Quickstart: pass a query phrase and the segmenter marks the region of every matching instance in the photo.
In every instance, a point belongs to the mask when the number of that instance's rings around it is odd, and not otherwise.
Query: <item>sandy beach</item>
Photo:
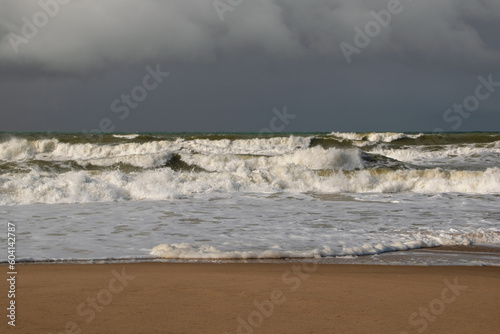
[[[16,296],[16,327],[8,326],[5,316],[2,326],[3,333],[258,333],[423,333],[495,333],[500,325],[498,311],[500,307],[500,267],[344,265],[304,263],[265,264],[243,263],[118,263],[112,264],[22,264],[17,266]],[[5,313],[6,293],[1,293]],[[0,289],[9,291],[4,279]],[[7,266],[0,267],[7,273]]]

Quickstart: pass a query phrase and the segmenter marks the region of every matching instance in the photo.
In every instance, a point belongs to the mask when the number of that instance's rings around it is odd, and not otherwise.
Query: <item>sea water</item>
[[[17,229],[17,258],[23,260],[114,260],[145,261],[153,259],[191,260],[258,259],[325,259],[337,257],[352,257],[444,245],[465,245],[476,244],[500,246],[500,133],[339,133],[327,134],[258,135],[254,134],[117,134],[94,135],[74,134],[0,134],[0,213],[4,222],[15,222]],[[3,248],[8,243],[4,235],[0,236]]]

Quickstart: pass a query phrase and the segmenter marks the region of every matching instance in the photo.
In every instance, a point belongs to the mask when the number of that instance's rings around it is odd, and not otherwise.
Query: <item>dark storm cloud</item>
[[[267,57],[300,59],[321,56],[341,63],[345,61],[339,45],[342,41],[353,45],[355,25],[361,28],[374,17],[369,12],[386,9],[391,1],[379,0],[330,1],[326,0],[300,1],[273,1],[247,0],[222,14],[222,23],[212,0],[137,1],[133,0],[81,1],[73,0],[55,7],[56,0],[28,1],[10,1],[2,1],[0,15],[0,61],[11,66],[30,64],[36,64],[48,70],[61,71],[84,71],[119,64],[124,66],[153,59],[166,61],[199,62],[211,62],[224,57]],[[456,0],[433,1],[429,0],[401,0],[401,13],[393,16],[390,23],[359,56],[366,59],[387,57],[402,62],[411,60],[465,65],[476,67],[482,65],[491,66],[500,60],[499,46],[488,43],[500,43],[491,39],[485,41],[473,25],[479,22],[492,22],[490,29],[497,31],[500,27],[500,3],[495,0],[476,1]],[[28,43],[18,43],[19,53],[15,53],[10,32],[22,37],[23,17],[33,22],[33,16],[42,9],[41,4],[46,4],[55,13]]]
[[[101,119],[109,118],[118,131],[256,131],[269,125],[272,109],[287,106],[290,113],[298,115],[285,131],[373,130],[456,130],[443,120],[444,111],[473,94],[480,75],[493,74],[493,79],[500,82],[500,2],[496,0],[360,0],[266,0],[105,0],[48,0],[32,1],[2,0],[0,4],[0,98],[2,102],[0,130],[78,131],[97,127]],[[172,74],[122,121],[112,112],[111,103],[141,83],[148,67],[157,65]],[[464,119],[459,130],[497,130],[500,88],[468,119]],[[358,27],[366,35],[366,28],[376,20],[372,12],[384,14],[391,8],[394,12],[385,26],[380,25],[366,45],[359,45]],[[340,45],[349,45],[354,52],[346,56]]]

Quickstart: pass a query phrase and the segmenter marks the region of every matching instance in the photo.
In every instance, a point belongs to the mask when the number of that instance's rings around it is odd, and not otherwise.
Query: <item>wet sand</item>
[[[403,266],[293,263],[272,264],[261,263],[117,263],[113,264],[21,264],[17,266],[16,289],[16,328],[7,325],[6,311],[8,286],[5,279],[0,286],[0,301],[4,311],[1,333],[232,333],[420,333],[495,333],[500,327],[500,267],[418,266]],[[6,274],[8,266],[2,265],[2,269]]]
[[[472,265],[477,266],[500,266],[500,247],[495,247],[479,245],[457,245],[455,246],[444,246],[432,248],[427,248],[415,249],[406,251],[390,252],[373,255],[351,258],[347,257],[323,259],[322,263],[362,264],[401,265],[428,265],[432,266],[441,265],[457,265],[468,266]]]

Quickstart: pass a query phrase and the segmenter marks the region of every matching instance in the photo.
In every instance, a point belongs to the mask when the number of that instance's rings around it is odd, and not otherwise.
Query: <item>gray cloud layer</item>
[[[39,0],[0,0],[0,131],[79,131],[98,127],[102,119],[110,119],[119,131],[256,131],[269,125],[272,109],[286,107],[298,117],[286,127],[285,131],[402,131],[430,131],[438,127],[448,131],[499,130],[500,87],[496,90],[467,117],[457,112],[445,114],[455,103],[461,103],[474,92],[480,75],[500,83],[500,0],[399,0],[362,0]],[[123,120],[113,111],[112,102],[142,83],[147,67],[157,65],[172,74]],[[376,21],[372,13],[389,9],[397,9],[385,27],[378,23],[368,45],[359,46],[358,28],[364,31]],[[356,48],[349,65],[341,48],[341,42]]]
[[[297,60],[314,57],[330,58],[333,62],[344,63],[345,59],[339,46],[340,42],[353,43],[355,25],[362,28],[373,18],[369,11],[379,11],[388,7],[389,0],[333,0],[285,1],[244,0],[231,11],[226,11],[221,22],[212,0],[174,0],[164,1],[106,0],[70,1],[55,8],[56,0],[28,1],[7,0],[0,3],[0,63],[4,66],[36,66],[49,71],[87,71],[115,65],[124,66],[151,60],[196,63],[211,62],[229,57],[262,57]],[[402,13],[392,16],[391,22],[361,54],[352,56],[363,60],[379,59],[401,62],[432,63],[474,68],[498,66],[500,58],[500,41],[490,37],[500,31],[500,3],[496,0],[473,1],[465,0],[401,0]],[[41,4],[51,4],[50,8],[57,13],[25,44],[18,44],[19,54],[14,53],[9,32],[22,36],[23,16],[33,23],[33,16],[42,10]]]

